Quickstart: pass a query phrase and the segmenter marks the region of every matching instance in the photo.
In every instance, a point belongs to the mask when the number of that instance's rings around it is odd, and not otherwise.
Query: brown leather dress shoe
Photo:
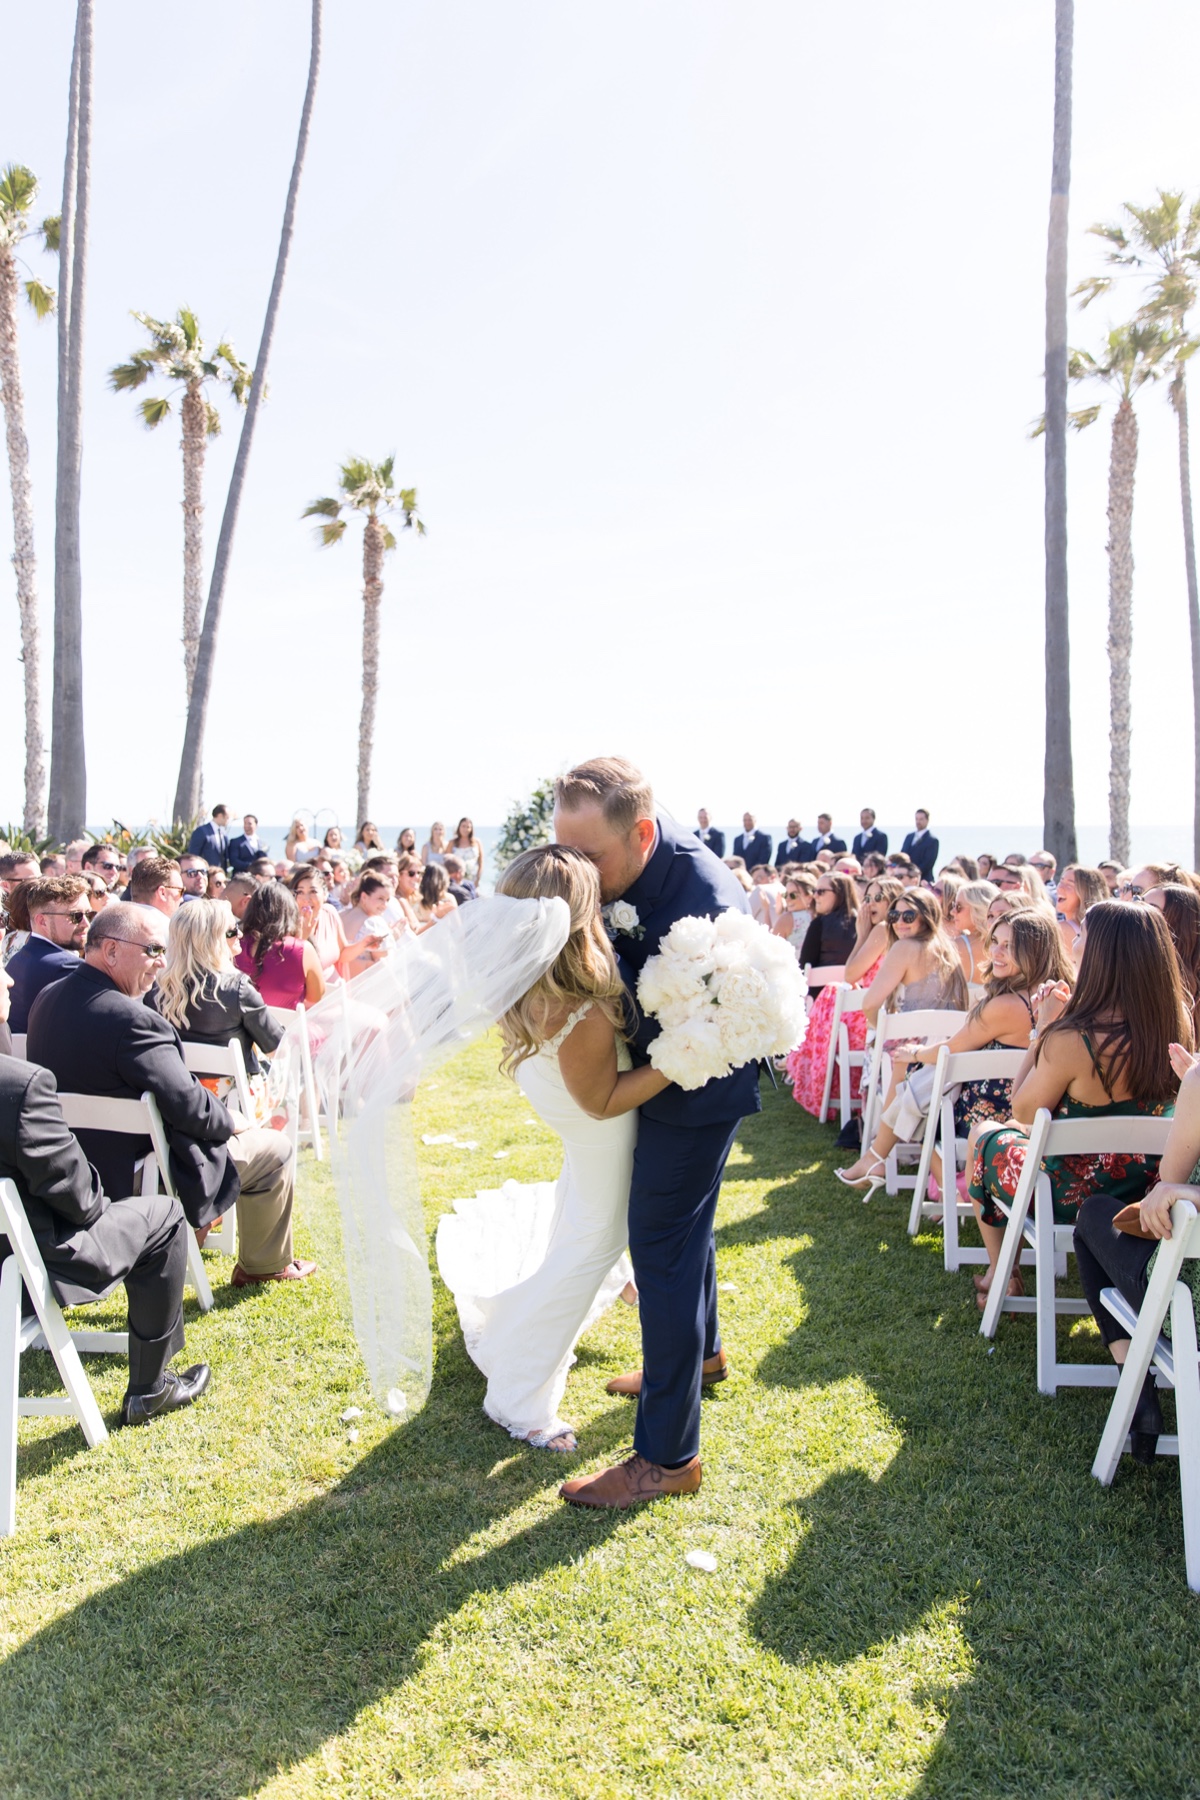
[[[317,1262],[295,1259],[281,1271],[266,1273],[252,1273],[244,1270],[240,1263],[236,1264],[231,1276],[231,1286],[239,1288],[249,1285],[270,1282],[300,1280],[308,1278],[317,1271]]]
[[[639,1369],[613,1378],[606,1383],[606,1392],[617,1396],[637,1398],[640,1394],[643,1380],[643,1371]],[[702,1386],[712,1386],[726,1379],[728,1375],[728,1363],[724,1350],[720,1349],[715,1355],[702,1363]]]
[[[562,1484],[559,1491],[562,1498],[573,1505],[594,1508],[613,1508],[622,1510],[667,1496],[696,1493],[701,1485],[702,1474],[699,1456],[695,1457],[678,1469],[667,1469],[635,1453],[623,1462],[605,1469],[596,1475],[576,1477]]]

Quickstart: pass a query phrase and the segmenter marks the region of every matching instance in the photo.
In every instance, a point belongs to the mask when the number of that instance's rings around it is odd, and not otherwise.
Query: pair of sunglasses
[[[906,909],[902,911],[894,907],[888,910],[887,918],[889,922],[901,921],[910,923],[916,921],[920,915],[916,909]]]

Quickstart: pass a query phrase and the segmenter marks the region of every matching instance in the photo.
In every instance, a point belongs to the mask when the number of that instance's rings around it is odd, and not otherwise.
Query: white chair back
[[[294,1146],[297,1150],[302,1136],[311,1143],[316,1161],[323,1161],[323,1153],[310,1033],[305,1006],[301,1001],[294,1009],[270,1006],[267,1010],[273,1019],[286,1028],[297,1027],[301,1061],[301,1088],[304,1118],[297,1115],[290,1126]]]
[[[878,1015],[874,1044],[863,1088],[863,1148],[871,1142],[882,1110],[882,1102],[891,1078],[891,1057],[884,1047],[891,1042],[918,1039],[931,1043],[944,1041],[955,1034],[966,1021],[967,1013],[956,1010],[929,1009],[922,1010],[887,1012]]]
[[[967,1139],[956,1136],[954,1087],[969,1081],[1014,1079],[1027,1053],[1019,1048],[951,1053],[943,1042],[934,1069],[934,1079],[908,1227],[910,1237],[917,1234],[923,1213],[943,1215],[944,1266],[948,1272],[956,1271],[962,1263],[979,1263],[988,1260],[983,1249],[961,1250],[959,1242],[959,1221],[974,1217],[971,1205],[957,1197],[956,1174],[965,1157]],[[925,1199],[934,1150],[940,1147],[943,1198],[940,1207]]]
[[[232,1081],[238,1108],[247,1119],[254,1121],[255,1103],[251,1092],[241,1045],[236,1038],[225,1045],[186,1043],[182,1045],[186,1067],[197,1076],[221,1077]],[[237,1211],[233,1206],[210,1229],[206,1238],[206,1247],[236,1257],[237,1239]]]
[[[865,1053],[850,1051],[848,1031],[843,1030],[843,1021],[850,1013],[862,1011],[865,990],[844,982],[838,984],[831,1023],[824,1088],[818,1119],[823,1124],[827,1119],[830,1105],[835,1066],[840,1069],[840,1087],[839,1098],[842,1126],[849,1121],[851,1107],[849,1071],[854,1060],[860,1067],[865,1060]]]

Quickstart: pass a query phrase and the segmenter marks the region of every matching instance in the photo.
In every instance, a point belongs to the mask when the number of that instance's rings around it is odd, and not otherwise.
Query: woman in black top
[[[858,908],[858,896],[851,876],[825,872],[819,877],[815,891],[813,917],[804,944],[804,962],[814,968],[844,965],[856,948],[856,919]]]

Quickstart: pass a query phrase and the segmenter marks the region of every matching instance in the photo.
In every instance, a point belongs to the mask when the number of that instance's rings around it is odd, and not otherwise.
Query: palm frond
[[[1098,223],[1088,227],[1088,234],[1097,236],[1110,243],[1120,250],[1126,250],[1128,246],[1128,238],[1120,224],[1110,224]]]
[[[222,428],[222,422],[218,410],[210,403],[205,400],[206,428],[206,434],[211,437],[220,435]]]
[[[117,392],[135,389],[143,385],[149,378],[153,370],[153,363],[143,355],[136,353],[130,362],[115,367],[109,371],[109,383],[112,390]]]
[[[309,504],[302,513],[300,517],[320,516],[335,518],[339,516],[341,509],[341,503],[335,497],[322,497]]]
[[[151,396],[142,401],[139,408],[145,425],[152,429],[164,421],[171,414],[171,402],[166,396]]]
[[[199,341],[200,333],[198,322],[196,316],[190,308],[181,308],[177,313],[177,320],[188,349],[195,349]]]
[[[1101,413],[1102,407],[1098,404],[1090,407],[1067,412],[1068,426],[1077,432],[1082,431],[1095,422]]]
[[[317,534],[322,546],[328,547],[338,542],[344,536],[348,523],[342,518],[317,528]]]
[[[27,300],[38,319],[43,319],[53,311],[55,303],[55,291],[36,279],[29,279],[24,285]]]
[[[1113,284],[1112,276],[1099,275],[1086,278],[1077,285],[1071,296],[1080,300],[1080,309],[1084,309],[1100,296],[1109,292]]]
[[[60,250],[61,228],[61,215],[55,214],[44,218],[39,228],[46,250],[52,253],[56,253]]]
[[[397,540],[393,531],[390,528],[384,527],[383,541],[385,551],[393,551],[397,546]]]
[[[27,214],[37,191],[37,178],[27,166],[10,162],[0,175],[0,214],[10,221]]]

